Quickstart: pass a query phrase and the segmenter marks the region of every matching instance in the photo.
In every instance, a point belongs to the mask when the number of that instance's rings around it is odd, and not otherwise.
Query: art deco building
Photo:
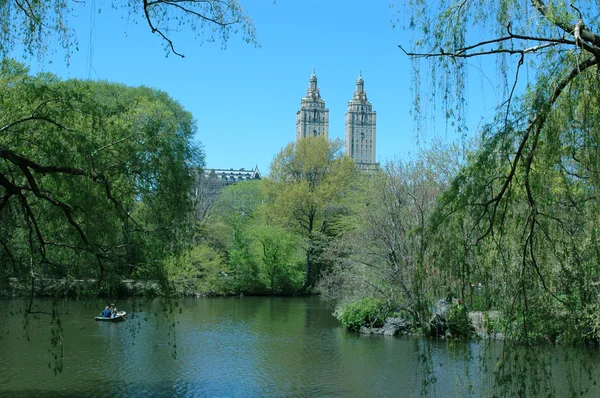
[[[309,82],[309,86],[307,90],[306,97],[301,99],[301,108],[297,111],[296,126],[296,140],[309,136],[323,136],[328,140],[329,124],[329,110],[325,106],[325,101],[321,98],[314,69]]]
[[[348,102],[348,109],[346,114],[345,131],[345,153],[352,157],[360,170],[370,170],[377,167],[376,158],[376,112],[372,110],[372,104],[368,101],[366,93],[364,89],[364,83],[361,72],[356,82],[356,88],[352,100]]]

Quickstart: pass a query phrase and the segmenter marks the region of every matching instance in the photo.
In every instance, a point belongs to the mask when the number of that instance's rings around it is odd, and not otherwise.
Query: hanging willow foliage
[[[534,0],[462,1],[449,0],[436,2],[405,1],[406,18],[399,19],[411,33],[410,43],[399,46],[413,61],[413,82],[415,114],[420,121],[432,105],[441,106],[450,125],[463,132],[466,127],[465,111],[468,106],[465,87],[470,80],[468,65],[476,60],[494,58],[497,69],[493,70],[493,62],[480,61],[486,75],[498,72],[502,99],[497,105],[497,117],[481,130],[481,148],[473,154],[442,198],[432,222],[438,232],[434,240],[440,248],[439,265],[452,281],[460,281],[463,296],[473,295],[473,286],[482,286],[486,309],[501,309],[503,316],[503,328],[508,338],[529,344],[539,341],[575,343],[600,341],[600,290],[600,256],[598,199],[600,162],[598,149],[600,143],[598,102],[600,50],[600,10],[596,1],[563,2]],[[552,392],[546,366],[528,352],[506,349],[500,364],[498,381],[510,386],[506,392],[528,395]],[[425,96],[425,80],[436,93]],[[523,384],[515,383],[518,371],[524,376]],[[448,247],[457,248],[450,253]]]

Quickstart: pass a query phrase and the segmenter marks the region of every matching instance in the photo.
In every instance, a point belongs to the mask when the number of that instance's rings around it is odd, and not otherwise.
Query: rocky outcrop
[[[484,339],[503,340],[504,334],[496,330],[494,325],[497,325],[500,318],[499,311],[493,311],[485,312],[479,311],[472,311],[467,313],[472,328],[472,334]],[[457,336],[450,329],[448,323],[448,318],[453,305],[459,303],[453,303],[443,299],[437,302],[433,309],[433,311],[428,323],[428,334],[434,337],[445,338],[452,338]],[[402,318],[395,318],[389,317],[385,321],[382,327],[369,327],[365,326],[361,327],[359,331],[363,334],[386,335],[393,336],[410,334],[413,326],[410,321]]]
[[[469,311],[469,317],[474,328],[475,334],[479,337],[483,339],[502,340],[504,339],[504,333],[495,331],[491,325],[497,324],[501,314],[497,311],[488,311],[487,313],[482,311]],[[487,322],[485,321],[487,316]]]
[[[432,336],[446,336],[448,331],[448,327],[446,317],[441,315],[437,313],[433,313],[428,323],[429,329],[429,334]]]
[[[446,336],[448,329],[447,319],[450,312],[451,307],[451,303],[444,299],[441,299],[436,302],[432,314],[428,322],[429,330],[429,334],[432,336]]]
[[[364,326],[360,328],[360,333],[367,334],[375,334],[392,336],[399,335],[404,335],[409,333],[411,329],[412,325],[409,321],[402,318],[393,318],[391,317],[386,319],[382,327],[366,327]]]
[[[447,319],[449,313],[452,305],[452,303],[445,299],[441,299],[437,301],[433,310],[433,314],[438,316],[443,319]]]

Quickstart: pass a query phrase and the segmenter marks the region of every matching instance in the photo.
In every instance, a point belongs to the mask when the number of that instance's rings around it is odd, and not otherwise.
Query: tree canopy
[[[169,252],[177,250],[178,239],[185,227],[190,209],[189,189],[193,186],[191,168],[202,166],[203,156],[192,140],[196,128],[192,115],[163,92],[143,87],[134,88],[112,83],[74,80],[61,81],[51,74],[30,75],[24,66],[5,58],[0,67],[0,207],[0,253],[3,277],[13,276],[33,280],[45,277],[97,278],[99,286],[105,278],[144,277],[161,275],[156,263]]]
[[[323,265],[321,257],[324,250],[328,245],[329,239],[340,233],[340,222],[348,211],[348,206],[353,198],[353,189],[358,181],[356,164],[341,152],[341,141],[328,141],[323,137],[307,137],[285,147],[276,157],[272,163],[270,177],[267,181],[267,197],[271,204],[270,213],[273,222],[290,228],[302,236],[305,241],[306,264],[305,287],[310,287],[314,285]]]

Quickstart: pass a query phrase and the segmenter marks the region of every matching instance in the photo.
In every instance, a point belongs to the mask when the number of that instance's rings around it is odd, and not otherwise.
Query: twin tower
[[[362,74],[359,74],[352,100],[348,102],[348,109],[346,113],[345,130],[345,153],[352,157],[360,170],[369,170],[377,167],[376,160],[376,112],[372,110],[372,105],[367,99]],[[317,83],[317,78],[313,69],[306,95],[301,101],[301,106],[297,113],[296,122],[296,140],[309,136],[323,136],[328,140],[329,122],[329,110],[325,106],[325,101],[321,98]]]

